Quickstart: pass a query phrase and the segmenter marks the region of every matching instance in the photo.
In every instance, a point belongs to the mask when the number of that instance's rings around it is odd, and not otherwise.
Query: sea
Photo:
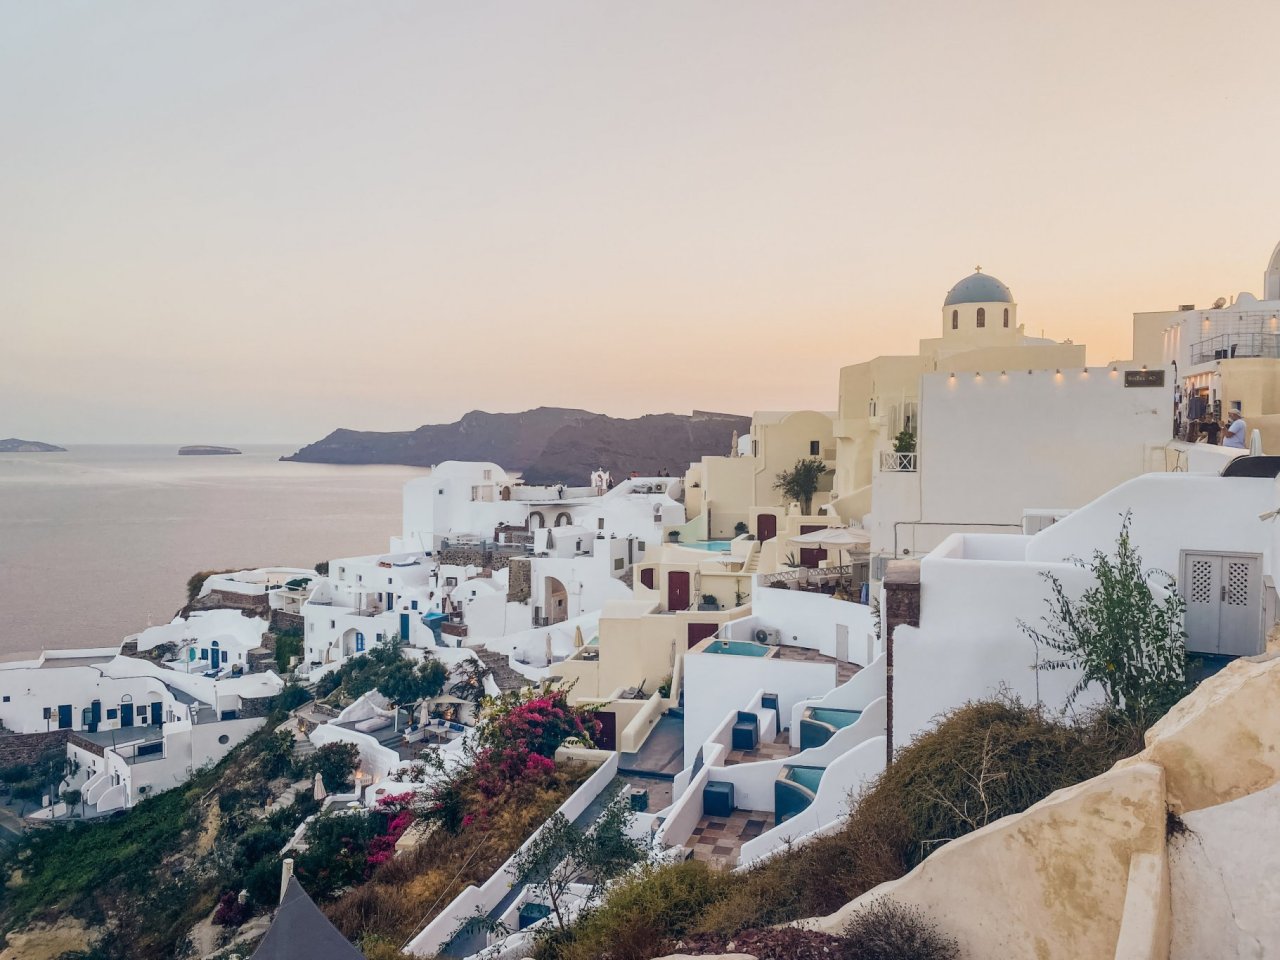
[[[0,657],[40,649],[112,645],[150,625],[169,622],[185,601],[186,579],[199,570],[272,566],[313,567],[318,561],[387,551],[389,538],[400,530],[403,483],[430,471],[413,467],[325,465],[279,461],[297,447],[239,446],[241,456],[177,456],[177,446],[84,445],[62,453],[0,454]]]

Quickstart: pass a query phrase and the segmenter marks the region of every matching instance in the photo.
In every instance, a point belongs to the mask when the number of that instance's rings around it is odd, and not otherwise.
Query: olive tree
[[[799,459],[792,469],[781,472],[776,477],[773,487],[780,492],[788,499],[802,504],[804,514],[810,514],[813,496],[817,492],[821,480],[829,471],[824,460],[814,457]]]
[[[1167,572],[1143,569],[1141,557],[1130,537],[1130,513],[1124,514],[1114,556],[1097,549],[1090,561],[1075,559],[1072,563],[1092,574],[1093,582],[1075,599],[1069,596],[1058,578],[1050,572],[1042,574],[1052,588],[1042,629],[1019,621],[1020,628],[1037,644],[1057,655],[1041,661],[1037,656],[1036,670],[1079,669],[1081,677],[1067,696],[1070,707],[1089,684],[1097,683],[1105,693],[1111,708],[1144,727],[1155,721],[1187,692],[1186,635],[1183,623],[1185,604]],[[1153,589],[1152,580],[1162,581],[1158,589]]]

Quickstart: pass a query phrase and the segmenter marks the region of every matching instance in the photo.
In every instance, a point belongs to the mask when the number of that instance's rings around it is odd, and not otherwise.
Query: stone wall
[[[79,748],[87,751],[101,757],[105,757],[105,749],[102,745],[79,734],[72,732],[68,739],[70,743]]]
[[[522,558],[494,552],[480,545],[470,544],[448,546],[436,552],[435,557],[442,564],[480,567],[490,572],[507,568],[511,561]]]
[[[271,712],[273,697],[261,697],[259,698],[242,698],[238,714],[239,719],[265,717]]]
[[[509,572],[508,591],[507,598],[508,602],[524,603],[531,599],[531,561],[527,558],[512,558],[508,567]]]
[[[304,631],[305,621],[303,615],[290,613],[282,610],[272,610],[269,622],[270,629],[278,632],[295,631],[300,633]]]
[[[54,731],[23,734],[8,733],[0,735],[0,767],[35,763],[41,755],[52,748],[65,747],[72,734],[72,730],[52,730]]]

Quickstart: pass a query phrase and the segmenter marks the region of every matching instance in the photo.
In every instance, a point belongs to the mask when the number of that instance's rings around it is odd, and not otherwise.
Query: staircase
[[[308,738],[297,739],[295,736],[293,747],[293,756],[295,761],[303,761],[318,750],[315,744]]]
[[[745,563],[744,564],[741,572],[745,575],[755,574],[758,571],[760,548],[758,541],[753,546]]]
[[[521,690],[529,685],[529,680],[510,667],[507,656],[490,650],[482,645],[471,648],[484,664],[501,692]]]

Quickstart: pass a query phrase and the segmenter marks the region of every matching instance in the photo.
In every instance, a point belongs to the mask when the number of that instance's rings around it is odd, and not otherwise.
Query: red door
[[[591,714],[595,720],[599,721],[599,731],[594,739],[594,744],[597,749],[611,751],[616,750],[616,714],[610,711],[595,711]]]
[[[640,581],[643,586],[649,589],[654,589],[654,568],[648,567],[640,570]]]
[[[719,624],[709,623],[690,623],[687,627],[687,648],[691,648],[704,639],[715,634],[719,628]]]
[[[757,539],[762,542],[772,539],[776,537],[777,521],[776,517],[772,514],[760,514],[757,518]]]
[[[800,563],[801,567],[817,568],[820,561],[827,559],[827,551],[823,548],[802,548],[800,552]],[[801,535],[826,529],[823,525],[801,525],[800,531]]]
[[[688,609],[690,597],[690,574],[686,571],[673,571],[668,574],[668,588],[667,609],[675,611]]]

